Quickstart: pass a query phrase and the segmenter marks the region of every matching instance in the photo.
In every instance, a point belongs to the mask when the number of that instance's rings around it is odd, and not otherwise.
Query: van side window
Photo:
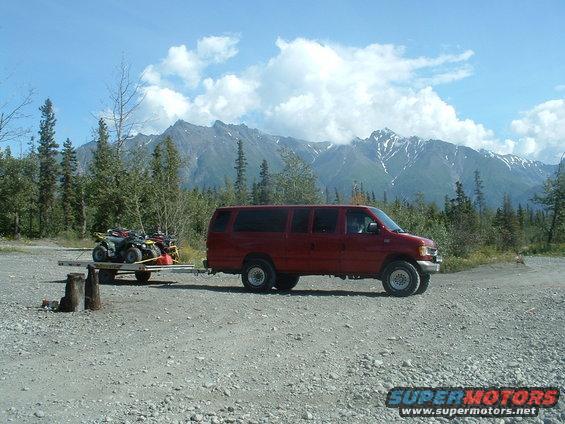
[[[285,232],[288,213],[288,209],[278,209],[272,209],[240,210],[234,223],[233,230],[235,232]]]
[[[366,233],[370,223],[375,221],[368,214],[363,211],[359,210],[348,210],[346,216],[347,234],[361,234]]]
[[[225,232],[228,223],[230,218],[231,212],[232,211],[219,211],[217,214],[215,219],[211,227],[210,231],[213,232]]]
[[[333,233],[336,231],[338,215],[338,209],[334,208],[329,208],[325,209],[316,209],[314,214],[313,233]]]
[[[303,209],[294,209],[291,230],[292,233],[307,233],[308,229],[310,210],[305,208]]]

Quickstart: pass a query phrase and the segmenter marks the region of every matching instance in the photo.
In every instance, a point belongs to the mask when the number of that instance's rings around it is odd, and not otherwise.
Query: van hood
[[[421,245],[430,246],[435,248],[436,246],[435,242],[433,240],[418,236],[407,233],[396,233],[396,236],[400,238],[402,240],[408,243],[417,245]]]

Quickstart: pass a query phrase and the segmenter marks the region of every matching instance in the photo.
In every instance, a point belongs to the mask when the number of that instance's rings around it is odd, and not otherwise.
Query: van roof
[[[323,204],[318,204],[314,205],[310,204],[290,204],[286,205],[257,205],[227,206],[216,208],[219,210],[244,209],[259,209],[270,208],[268,209],[277,208],[332,208],[355,207],[364,208],[362,207],[368,208],[372,206],[364,205],[345,205],[341,204],[337,205]]]

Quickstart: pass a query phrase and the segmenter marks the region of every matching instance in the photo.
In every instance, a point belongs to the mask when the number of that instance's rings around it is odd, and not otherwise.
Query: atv
[[[155,245],[160,249],[161,254],[169,254],[174,262],[179,262],[179,253],[178,248],[175,243],[176,243],[176,238],[173,236],[164,233],[159,230],[151,235],[148,239],[154,241]]]
[[[161,253],[153,240],[148,240],[144,234],[129,230],[119,228],[108,230],[106,234],[102,233],[96,233],[95,236],[98,243],[93,250],[92,257],[95,262],[113,262],[124,263],[151,262],[159,257]]]

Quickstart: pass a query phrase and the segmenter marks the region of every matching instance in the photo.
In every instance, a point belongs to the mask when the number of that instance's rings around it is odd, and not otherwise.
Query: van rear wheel
[[[383,274],[383,286],[386,292],[395,297],[405,297],[414,294],[418,288],[420,283],[420,277],[418,271],[411,263],[404,261],[394,261],[387,266]]]
[[[244,286],[249,290],[255,292],[270,291],[275,283],[276,274],[272,265],[268,261],[261,259],[252,259],[244,264],[242,275],[242,281]]]
[[[291,290],[295,287],[299,280],[299,276],[290,274],[276,274],[276,280],[274,286],[280,291],[287,291]]]

